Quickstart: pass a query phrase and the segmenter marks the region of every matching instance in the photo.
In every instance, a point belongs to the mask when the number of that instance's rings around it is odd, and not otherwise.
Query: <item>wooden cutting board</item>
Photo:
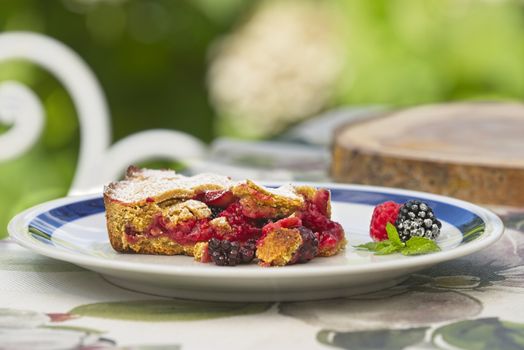
[[[332,175],[335,181],[405,188],[448,195],[479,203],[516,206],[524,207],[524,104],[510,103],[456,103],[450,104],[424,106],[385,114],[371,120],[347,125],[336,133],[333,149]]]

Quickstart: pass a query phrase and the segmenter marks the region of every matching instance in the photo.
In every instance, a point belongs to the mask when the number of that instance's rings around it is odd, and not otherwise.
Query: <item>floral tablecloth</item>
[[[0,349],[281,349],[458,349],[524,349],[524,210],[498,208],[497,212],[502,216],[507,228],[505,235],[493,246],[468,257],[441,264],[417,274],[401,285],[382,291],[348,298],[294,303],[221,303],[180,300],[149,296],[122,289],[110,284],[97,274],[66,263],[42,257],[20,247],[8,240],[0,241]]]

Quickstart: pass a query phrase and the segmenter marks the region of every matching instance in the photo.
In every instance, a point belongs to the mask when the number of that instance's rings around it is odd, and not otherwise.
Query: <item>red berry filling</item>
[[[212,210],[212,216],[201,219],[191,219],[174,223],[160,213],[153,217],[151,224],[140,233],[129,225],[124,229],[129,243],[135,243],[142,237],[148,238],[164,236],[182,245],[194,244],[198,242],[207,242],[213,238],[223,241],[238,242],[242,243],[251,240],[258,240],[257,245],[261,243],[268,233],[288,229],[296,229],[302,237],[303,244],[290,263],[305,262],[317,255],[322,256],[329,256],[338,252],[345,238],[344,232],[340,224],[330,220],[330,194],[328,190],[319,189],[312,196],[305,198],[304,208],[296,212],[291,216],[278,220],[276,213],[278,209],[270,205],[260,205],[261,202],[270,202],[270,195],[255,190],[251,191],[251,196],[247,196],[240,199],[234,196],[231,191],[204,191],[193,198],[203,202]],[[211,222],[211,220],[223,218],[221,222]],[[207,257],[203,259],[207,261],[211,258]]]
[[[212,212],[212,218],[217,217],[223,210],[236,201],[236,198],[231,191],[227,190],[209,190],[197,194],[193,199],[200,201],[204,203],[209,207]]]
[[[201,219],[199,220],[193,219],[180,222],[175,225],[171,224],[166,218],[159,214],[153,218],[152,222],[141,234],[128,225],[126,228],[126,232],[127,240],[132,243],[136,242],[140,236],[153,237],[166,236],[180,244],[192,244],[199,242],[206,241],[213,237],[213,229],[209,224],[209,220],[205,219]]]
[[[320,213],[329,218],[331,214],[330,211],[330,192],[326,189],[318,189],[312,199],[312,201],[315,205],[316,208]]]
[[[184,221],[178,224],[172,228],[168,228],[168,236],[173,240],[179,243],[184,244],[193,244],[197,242],[207,241],[213,237],[213,228],[209,225],[209,221],[206,219],[199,220],[190,220]]]
[[[236,200],[232,192],[228,190],[227,191],[221,190],[212,191],[210,190],[199,194],[195,199],[199,200],[203,202],[207,205],[212,207],[225,208],[231,204]]]
[[[125,232],[127,241],[131,243],[136,243],[137,239],[138,241],[138,236],[142,234],[139,231],[135,230],[133,226],[129,224],[128,223],[125,227]]]
[[[289,217],[277,221],[275,222],[271,222],[265,225],[262,229],[263,236],[264,235],[268,233],[268,232],[277,230],[283,228],[296,228],[302,226],[302,221],[300,218],[296,217]]]
[[[320,231],[319,238],[319,250],[321,255],[328,256],[335,254],[338,252],[341,242],[345,240],[345,234],[342,226],[338,223],[331,221],[330,223],[324,231]]]
[[[299,215],[305,227],[309,228],[317,235],[319,242],[319,255],[332,255],[336,253],[340,244],[345,238],[344,230],[340,224],[329,219],[328,215],[329,211],[329,191],[322,189],[317,191],[317,192],[311,200],[306,201],[305,210],[301,211]]]
[[[193,244],[197,242],[207,241],[214,237],[224,240],[245,242],[250,239],[258,239],[262,232],[261,228],[266,221],[256,220],[243,215],[242,207],[239,202],[234,202],[224,210],[218,214],[218,217],[224,217],[231,228],[231,231],[224,234],[219,234],[210,223],[210,218],[198,220],[194,219],[178,222],[175,226],[167,219],[163,215],[159,214],[154,217],[152,222],[143,232],[139,232],[129,225],[125,228],[128,241],[132,243],[136,242],[140,236],[153,237],[166,236],[180,244]]]
[[[224,239],[238,241],[243,242],[253,238],[257,239],[261,234],[261,229],[258,221],[251,218],[247,217],[243,214],[243,210],[242,206],[239,202],[235,202],[227,207],[226,209],[219,214],[219,217],[225,217],[232,228],[233,232],[229,235],[221,238]]]

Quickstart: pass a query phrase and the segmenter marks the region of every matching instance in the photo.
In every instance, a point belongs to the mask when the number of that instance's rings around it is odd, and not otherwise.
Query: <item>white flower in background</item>
[[[338,77],[341,73],[344,59],[338,13],[327,2],[304,0],[272,0],[263,2],[248,20],[233,33],[219,42],[212,51],[208,81],[212,103],[220,116],[218,128],[221,133],[242,135],[248,137],[261,137],[273,135],[281,131],[288,125],[310,116],[326,107],[334,92]]]

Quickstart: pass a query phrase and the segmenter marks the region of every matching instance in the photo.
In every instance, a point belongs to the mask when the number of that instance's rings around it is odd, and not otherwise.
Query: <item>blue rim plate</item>
[[[279,268],[263,268],[254,264],[232,267],[222,267],[194,262],[192,258],[183,256],[159,256],[120,254],[112,250],[109,243],[105,226],[105,213],[101,195],[69,197],[47,202],[22,212],[12,219],[8,226],[9,235],[22,246],[49,257],[69,262],[100,273],[109,281],[126,288],[159,295],[212,300],[254,301],[265,300],[303,300],[345,296],[384,288],[400,282],[411,273],[438,263],[461,257],[483,249],[500,238],[504,230],[502,221],[491,211],[467,202],[447,197],[412,191],[378,187],[321,183],[307,183],[314,186],[329,188],[332,194],[333,218],[343,224],[349,243],[345,252],[331,258],[318,258],[306,264],[296,265]],[[443,251],[427,255],[406,257],[401,255],[376,256],[370,253],[355,250],[353,246],[369,241],[368,228],[373,207],[377,204],[389,200],[402,203],[410,199],[419,199],[428,203],[444,224],[438,242]]]

